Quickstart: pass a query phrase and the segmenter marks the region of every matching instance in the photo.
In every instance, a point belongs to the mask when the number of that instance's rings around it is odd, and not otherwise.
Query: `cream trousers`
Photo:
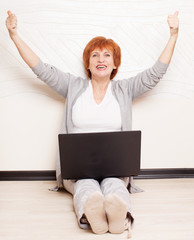
[[[81,228],[87,229],[90,228],[89,224],[84,224],[79,221],[82,217],[84,213],[84,204],[87,199],[92,193],[97,192],[97,191],[102,193],[105,197],[109,194],[115,194],[121,199],[125,202],[128,208],[128,213],[131,213],[130,208],[130,199],[129,192],[127,188],[129,182],[129,178],[128,177],[124,178],[106,178],[99,183],[98,181],[93,179],[71,180],[63,180],[63,184],[65,189],[73,195],[73,201],[75,212],[77,216],[78,222]]]

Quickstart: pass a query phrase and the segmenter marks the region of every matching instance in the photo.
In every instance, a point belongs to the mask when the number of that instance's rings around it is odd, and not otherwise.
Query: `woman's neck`
[[[111,78],[103,79],[97,79],[93,78],[91,79],[91,83],[93,87],[94,88],[100,90],[106,90],[111,80],[109,79]]]
[[[91,83],[93,92],[93,96],[96,103],[99,104],[101,103],[104,98],[105,95],[109,85],[110,81],[110,79],[104,80],[105,81],[100,80],[100,81],[93,79],[91,79]]]

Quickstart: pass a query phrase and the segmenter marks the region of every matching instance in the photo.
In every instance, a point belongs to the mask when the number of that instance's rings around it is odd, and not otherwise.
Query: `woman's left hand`
[[[176,36],[178,35],[179,25],[179,21],[178,16],[179,12],[177,11],[172,15],[168,15],[168,20],[167,20],[170,30],[170,35],[172,36]]]

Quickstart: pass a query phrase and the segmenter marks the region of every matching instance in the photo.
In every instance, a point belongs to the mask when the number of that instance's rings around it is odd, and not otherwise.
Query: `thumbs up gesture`
[[[9,32],[10,36],[12,35],[16,35],[17,33],[17,18],[10,10],[7,12],[8,16],[6,20],[6,26]]]
[[[172,15],[168,15],[168,19],[167,20],[170,30],[170,35],[172,36],[176,36],[178,35],[179,23],[178,14],[180,13],[177,11]]]

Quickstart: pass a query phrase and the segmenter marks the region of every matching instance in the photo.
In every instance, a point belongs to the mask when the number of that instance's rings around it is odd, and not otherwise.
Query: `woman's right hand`
[[[6,20],[6,26],[9,32],[10,36],[11,37],[17,35],[17,19],[16,15],[14,15],[9,9],[7,12],[8,16]]]
[[[21,56],[26,63],[30,68],[32,68],[37,65],[40,60],[39,58],[32,50],[19,36],[17,32],[17,18],[10,10],[6,13],[8,13],[8,16],[6,20],[6,26],[9,32],[10,36],[18,50]]]

